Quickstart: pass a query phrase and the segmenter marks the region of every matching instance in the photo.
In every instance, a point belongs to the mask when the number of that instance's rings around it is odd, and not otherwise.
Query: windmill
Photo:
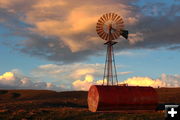
[[[96,30],[98,35],[106,42],[103,44],[107,46],[106,58],[104,72],[103,81],[103,85],[105,84],[105,80],[107,80],[107,85],[114,85],[114,81],[115,79],[117,86],[118,84],[118,82],[116,68],[114,56],[113,45],[114,45],[118,42],[114,40],[118,39],[121,35],[122,36],[126,39],[128,38],[128,31],[124,29],[123,19],[121,17],[114,13],[108,13],[101,16],[97,23]]]
[[[128,31],[124,29],[123,21],[121,17],[114,13],[109,13],[105,14],[98,20],[96,28],[97,34],[105,41],[104,45],[108,46],[107,47],[106,59],[104,71],[103,81],[103,85],[92,85],[89,90],[88,92],[88,96],[87,100],[88,104],[88,109],[92,112],[96,112],[98,111],[102,112],[127,111],[132,112],[138,110],[136,111],[141,111],[148,110],[153,111],[157,108],[158,102],[158,96],[154,88],[150,87],[136,86],[122,86],[118,85],[117,75],[116,70],[114,55],[113,46],[117,43],[116,39],[121,36],[125,38],[126,40],[128,37]],[[116,80],[117,85],[114,84],[114,80]],[[105,85],[105,80],[107,80],[107,85]]]

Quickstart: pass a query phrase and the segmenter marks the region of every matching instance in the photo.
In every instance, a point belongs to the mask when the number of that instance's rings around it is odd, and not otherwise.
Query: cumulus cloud
[[[73,88],[76,90],[81,90],[85,91],[89,89],[91,85],[102,85],[103,84],[103,80],[99,80],[95,81],[93,76],[89,74],[86,75],[84,80],[76,80],[73,82],[72,83]],[[104,80],[104,84],[108,83],[107,82],[107,80]]]
[[[72,83],[73,87],[76,89],[82,90],[86,90],[90,88],[89,87],[93,84],[93,80],[94,80],[93,76],[89,75],[86,75],[85,78],[85,80],[80,81],[82,80],[77,80]]]
[[[166,85],[166,83],[160,80],[159,79],[155,80],[149,77],[131,77],[133,78],[129,78],[123,82],[121,82],[127,84],[131,86],[131,85],[134,86],[149,86],[156,87],[161,86],[161,87]]]
[[[66,86],[66,88],[71,89],[82,90],[86,90],[93,84],[103,84],[103,80],[99,80],[102,79],[104,67],[104,64],[100,64],[98,63],[94,64],[78,63],[74,63],[72,64],[59,65],[55,64],[49,64],[41,65],[33,70],[31,73],[32,76],[39,79],[45,79],[53,81],[56,83]],[[117,69],[117,75],[120,76],[129,74],[134,73],[131,71],[127,71],[121,72]],[[124,66],[122,65],[118,65],[117,68],[120,68]]]
[[[71,83],[75,81],[76,80],[81,80],[85,79],[87,75],[91,75],[96,80],[102,79],[104,67],[104,64],[100,64],[98,63],[94,64],[80,63],[74,63],[72,64],[62,64],[64,65],[51,64],[41,65],[36,68],[32,70],[31,75],[36,78],[41,79],[45,79],[53,81],[59,84],[62,84],[69,88],[71,88]],[[130,71],[126,71],[120,72],[118,68],[120,68],[124,66],[122,65],[117,65],[117,74],[120,75],[125,75],[133,73]],[[86,80],[85,81],[86,83]]]
[[[119,82],[119,84],[128,84],[130,86],[150,86],[155,88],[160,87],[180,87],[180,75],[173,75],[161,74],[161,76],[159,78],[155,79],[153,79],[149,77],[135,77],[127,78],[129,79],[122,81],[124,82]],[[72,83],[74,89],[77,90],[87,90],[89,89],[91,85],[101,85],[103,84],[103,80],[94,80],[93,76],[89,75],[87,75],[84,80],[77,80]],[[107,82],[105,79],[104,84],[108,83]]]
[[[171,75],[163,74],[159,77],[161,78],[153,79],[149,77],[135,77],[129,78],[126,80],[120,83],[125,83],[129,85],[138,86],[145,86],[160,87],[180,87],[180,75]]]
[[[36,82],[32,80],[32,78],[25,76],[20,73],[17,73],[20,71],[14,70],[10,71],[12,72],[6,72],[0,76],[0,88],[3,89],[44,89],[55,90],[59,91],[64,89],[62,88],[57,86],[51,83],[46,82],[36,81]]]
[[[179,5],[175,4],[175,3],[169,6],[165,3],[161,2],[149,4],[149,3],[142,6],[138,6],[138,0],[125,0],[127,1],[119,0],[99,0],[95,1],[89,0],[85,1],[77,0],[45,0],[41,1],[33,0],[29,1],[25,0],[7,0],[5,1],[0,1],[0,24],[6,27],[10,30],[11,35],[23,37],[24,38],[14,44],[14,48],[26,54],[30,55],[44,58],[49,60],[61,62],[66,63],[70,63],[79,61],[86,60],[91,56],[97,55],[104,51],[103,45],[103,41],[97,35],[95,29],[96,23],[99,17],[103,14],[107,12],[114,12],[122,16],[125,22],[126,27],[130,32],[129,40],[125,40],[123,39],[119,40],[119,44],[117,47],[118,50],[126,49],[149,48],[154,48],[167,47],[172,50],[180,48],[178,47],[173,47],[180,44],[178,38],[180,37],[178,33],[179,29]],[[13,42],[9,41],[7,45],[12,45]]]
[[[32,70],[31,75],[36,78],[39,79],[43,80],[44,79],[53,81],[54,83],[63,85],[68,89],[72,89],[72,82],[76,80],[81,80],[85,78],[87,74],[88,75],[91,75],[96,78],[98,78],[102,76],[103,75],[102,70],[103,72],[104,65],[102,64],[92,64],[78,63],[75,63],[71,64],[67,64],[63,65],[51,64],[41,65],[36,68]]]
[[[53,64],[49,64],[41,65],[33,70],[31,74],[35,77],[40,77],[47,76],[45,77],[51,76],[55,78],[60,78],[65,80],[69,80],[71,81],[76,79],[80,79],[84,78],[87,74],[90,74],[97,77],[102,76],[102,71],[104,67],[104,64],[92,64],[78,63],[75,63],[71,64],[65,64],[61,65]]]
[[[71,90],[88,90],[90,86],[95,84],[97,85],[101,85],[103,84],[103,80],[99,80],[95,79],[95,74],[88,72],[85,74],[81,74],[83,75],[76,78],[75,78],[70,81],[66,79],[64,80],[69,82],[66,83],[68,84],[59,84],[59,86],[56,85],[52,83],[48,82],[37,81],[33,80],[33,77],[29,78],[31,77],[24,76],[19,70],[12,70],[12,71],[4,73],[5,74],[0,75],[0,88],[3,89],[46,89],[59,91],[64,90],[70,90],[67,85],[72,85]],[[156,88],[159,87],[180,87],[180,75],[174,74],[176,75],[161,74],[161,76],[160,77],[155,79],[148,77],[140,77],[140,76],[128,78],[129,79],[125,80],[122,82],[119,81],[119,84],[126,84],[134,86],[151,86]],[[61,73],[61,70],[58,71],[54,73],[53,72],[45,74],[47,73],[45,71],[44,75],[56,75],[57,73]],[[119,72],[119,74],[124,75],[132,73],[133,72]],[[63,83],[62,77],[58,77],[60,78],[58,80],[62,82]],[[40,66],[43,68],[47,68],[50,66],[46,65],[48,66]],[[105,79],[104,83],[106,84],[107,82]],[[43,76],[43,74],[39,75],[42,76]]]
[[[4,73],[4,74],[0,76],[0,81],[2,85],[15,86],[19,86],[21,83],[21,81],[20,81],[16,78],[12,72],[8,72]]]

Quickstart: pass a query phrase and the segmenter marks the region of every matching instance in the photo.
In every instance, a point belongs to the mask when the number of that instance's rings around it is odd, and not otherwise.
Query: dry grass
[[[126,113],[93,113],[88,111],[87,106],[87,92],[79,91],[61,92],[57,92],[45,90],[0,90],[0,120],[164,120],[164,114],[163,112],[141,113],[134,114]],[[159,97],[159,102],[160,104],[169,103],[180,103],[180,88],[178,89],[174,89],[162,88],[160,89],[155,89],[158,93]]]

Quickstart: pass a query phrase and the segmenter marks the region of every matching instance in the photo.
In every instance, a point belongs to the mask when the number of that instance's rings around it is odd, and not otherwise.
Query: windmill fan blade
[[[104,40],[108,40],[107,41],[118,39],[119,36],[123,36],[126,40],[128,37],[128,32],[127,30],[123,30],[124,26],[124,23],[122,18],[120,18],[122,17],[114,13],[105,13],[107,14],[103,14],[98,21],[96,25],[96,31],[99,36],[100,37]]]
[[[121,34],[124,38],[128,39],[128,33],[130,33],[126,30],[121,30]]]

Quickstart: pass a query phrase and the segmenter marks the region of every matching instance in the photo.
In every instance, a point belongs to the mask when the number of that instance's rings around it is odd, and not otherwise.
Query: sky
[[[118,42],[114,47],[119,83],[127,83],[130,85],[138,85],[158,87],[180,87],[180,63],[179,65],[180,57],[180,0],[91,0],[84,1],[80,0],[8,0],[0,0],[0,89],[46,89],[59,91],[70,90],[88,90],[91,85],[96,84],[102,84],[103,73],[105,58],[106,47],[103,45],[104,41],[96,34],[96,23],[101,16],[106,13],[113,12],[121,16],[123,19],[125,27],[129,32],[129,36],[128,40],[121,37],[117,40]]]

